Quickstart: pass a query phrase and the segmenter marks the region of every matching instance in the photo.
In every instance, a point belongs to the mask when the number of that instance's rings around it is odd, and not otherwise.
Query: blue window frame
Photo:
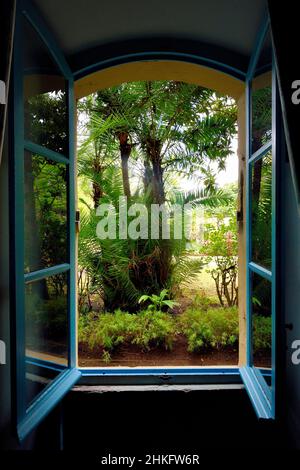
[[[66,61],[44,23],[28,0],[19,0],[17,11],[14,49],[13,128],[14,155],[12,169],[12,244],[15,266],[12,279],[13,303],[15,310],[14,330],[16,347],[15,368],[16,419],[19,438],[23,439],[52,409],[81,377],[88,383],[156,384],[165,383],[189,384],[196,383],[240,383],[242,378],[258,416],[264,418],[275,418],[275,358],[276,264],[276,153],[276,81],[272,62],[266,61],[270,42],[264,47],[268,34],[269,20],[264,21],[249,67],[246,81],[247,93],[247,348],[247,365],[243,367],[147,368],[133,369],[127,368],[77,369],[76,306],[75,225],[74,114],[73,75]],[[260,313],[266,324],[271,326],[271,344],[267,354],[256,359],[254,326]],[[267,199],[270,210],[267,216],[270,241],[261,249],[257,224],[262,221],[252,211],[267,207],[260,197],[262,189],[271,191]],[[260,85],[271,78],[271,93],[268,84],[265,98],[269,101],[264,130],[260,132],[261,115],[253,107],[260,103]],[[63,311],[65,316],[61,323],[64,334],[59,344],[53,344],[49,322],[58,311]],[[53,127],[48,128],[49,110],[42,107],[56,100],[57,108]],[[45,242],[53,230],[55,237],[54,251],[48,252]],[[256,290],[265,292],[268,308],[264,310]],[[254,188],[254,174],[256,170],[260,177],[259,193]],[[27,382],[34,385],[31,398],[26,397]],[[55,207],[50,210],[47,201],[55,195]],[[271,175],[271,187],[266,178]],[[253,142],[254,131],[258,138]],[[55,294],[60,285],[60,295]],[[61,124],[55,127],[55,119]],[[269,353],[269,362],[264,364]],[[42,321],[46,318],[46,328]]]
[[[16,382],[15,386],[17,431],[21,440],[42,420],[79,378],[81,374],[76,368],[76,345],[74,341],[76,324],[75,271],[74,142],[74,112],[73,77],[68,65],[47,29],[28,1],[19,1],[17,10],[14,49],[13,126],[14,156],[12,170],[13,213],[11,223],[13,234],[14,270],[12,284],[14,290],[13,303],[15,310],[15,352]],[[47,116],[51,111],[51,105],[54,110],[52,118],[57,119],[63,128],[61,133],[54,123],[47,129]],[[56,241],[53,250],[49,250],[48,238]],[[53,344],[53,334],[57,334],[60,340]]]
[[[241,376],[258,417],[263,418],[276,418],[275,398],[276,366],[276,318],[277,314],[276,279],[277,268],[276,205],[277,193],[276,186],[278,174],[277,169],[279,155],[277,141],[279,132],[278,127],[279,115],[277,83],[274,65],[272,42],[268,18],[266,18],[257,39],[256,46],[251,59],[246,80],[247,158],[246,208],[246,222],[247,252],[246,256],[247,284],[247,365],[241,368]],[[256,332],[259,327],[265,328],[267,339],[265,345],[258,345]],[[261,356],[256,351],[260,346],[264,346],[264,350]]]

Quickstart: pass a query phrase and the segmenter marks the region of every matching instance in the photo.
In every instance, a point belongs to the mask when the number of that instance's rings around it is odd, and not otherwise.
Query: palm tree
[[[117,87],[97,92],[92,101],[87,102],[85,109],[91,116],[97,116],[103,119],[115,118],[119,124],[111,128],[112,134],[119,144],[123,182],[124,194],[131,197],[128,164],[133,148],[138,147],[144,163],[144,187],[152,197],[153,202],[160,204],[165,202],[164,176],[167,172],[174,171],[188,174],[197,170],[205,172],[210,161],[216,161],[220,169],[224,169],[224,163],[231,151],[230,147],[232,137],[236,131],[236,108],[233,102],[226,97],[217,95],[214,91],[194,85],[174,81],[164,82],[136,82],[123,84]],[[95,128],[94,139],[97,132]]]
[[[230,151],[231,138],[235,131],[236,108],[229,99],[216,95],[213,91],[179,82],[135,82],[99,92],[82,103],[81,108],[88,116],[87,128],[89,136],[82,145],[80,151],[80,174],[92,182],[94,208],[101,202],[111,202],[117,209],[120,194],[127,196],[131,203],[142,202],[148,207],[153,203],[167,206],[175,197],[167,181],[170,175],[190,175],[193,170],[199,170],[207,192],[199,191],[195,194],[181,194],[181,201],[191,201],[195,204],[215,204],[218,199],[227,196],[215,191],[214,179],[209,167],[210,161],[216,161],[221,169]],[[96,238],[94,214],[90,207],[83,221],[82,243],[79,252],[79,260],[83,265],[87,264],[91,277],[99,287],[108,307],[121,306],[136,308],[136,302],[141,294],[158,292],[165,287],[169,288],[180,275],[180,270],[187,277],[200,269],[200,265],[188,266],[185,254],[185,241],[159,239],[155,240],[100,240]],[[130,184],[130,171],[136,174],[139,167],[142,184]]]

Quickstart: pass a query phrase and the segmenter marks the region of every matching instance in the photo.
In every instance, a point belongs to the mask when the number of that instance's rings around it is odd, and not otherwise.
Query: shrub
[[[171,349],[176,335],[176,324],[174,318],[169,314],[158,311],[154,314],[149,311],[143,311],[136,314],[130,314],[117,309],[114,313],[104,313],[96,315],[90,314],[80,316],[78,332],[79,341],[87,343],[90,348],[100,347],[104,350],[103,354],[103,358],[107,363],[110,359],[109,351],[113,351],[116,347],[122,344],[134,344],[140,347],[144,350],[149,350],[155,346],[162,346],[167,349]]]
[[[131,325],[131,334],[132,336],[131,343],[140,346],[146,350],[150,350],[152,346],[162,346],[169,350],[172,349],[173,344],[176,334],[176,325],[174,319],[170,314],[159,311],[154,314],[148,310],[139,313],[135,315],[135,318]]]
[[[237,344],[238,340],[238,313],[236,307],[226,308],[209,308],[207,311],[193,307],[186,310],[186,311],[179,319],[182,331],[185,335],[187,339],[189,352],[193,352],[208,348],[220,348],[226,346],[232,346]]]
[[[99,346],[107,350],[112,350],[117,346],[125,342],[128,336],[130,328],[130,324],[133,319],[133,315],[118,310],[113,313],[104,313],[97,315],[89,314],[82,316],[79,325],[79,341],[87,342],[90,348],[94,348],[95,346]]]
[[[211,212],[211,216],[216,219],[215,223],[206,224],[205,241],[200,250],[201,254],[207,256],[208,263],[213,262],[214,266],[208,269],[215,283],[217,295],[222,308],[226,305],[229,307],[237,305],[238,301],[238,287],[237,282],[238,266],[237,249],[238,251],[237,235],[236,212],[236,198],[233,198],[230,206],[220,207]],[[233,193],[237,190],[234,186]]]
[[[237,307],[217,308],[212,306],[208,298],[199,296],[190,308],[180,315],[176,316],[159,311],[154,314],[148,310],[132,314],[118,310],[113,313],[91,313],[84,315],[80,315],[78,331],[79,342],[88,344],[91,349],[98,347],[102,349],[102,360],[107,363],[111,360],[111,353],[121,344],[135,345],[147,352],[158,345],[170,351],[179,334],[185,335],[189,352],[198,352],[202,350],[214,348],[219,349],[228,346],[238,346],[238,312]],[[271,348],[271,321],[270,317],[253,316],[253,342],[254,352],[261,349]]]

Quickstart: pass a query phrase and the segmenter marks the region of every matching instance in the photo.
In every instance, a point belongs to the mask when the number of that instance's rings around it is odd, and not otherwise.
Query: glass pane
[[[68,259],[67,252],[67,170],[66,165],[48,160],[40,156],[25,152],[24,167],[24,176],[25,186],[24,190],[25,208],[25,272],[33,271],[47,267],[67,262]]]
[[[269,32],[266,38],[257,64],[255,73],[252,82],[252,154],[272,138],[272,49],[270,33]]]
[[[272,159],[272,153],[270,152],[263,157],[255,162],[252,166],[252,189],[251,193],[252,211],[252,261],[270,270],[272,267],[271,252],[272,244]]]
[[[24,112],[25,138],[59,153],[66,155],[68,154],[67,115],[66,92],[66,82],[60,71],[40,37],[35,31],[29,22],[24,18],[23,23],[25,43],[24,48]]]
[[[271,368],[272,364],[271,358],[272,336],[272,289],[271,284],[269,281],[255,273],[252,273],[252,341],[253,361],[253,365],[259,368]]]
[[[67,289],[68,273],[63,273],[40,280],[36,282],[28,283],[25,288],[25,333],[26,357],[50,361],[66,366],[68,362],[68,294]],[[36,389],[39,391],[43,383],[45,387],[50,380],[48,372],[41,368],[37,368],[34,373],[36,385]],[[28,365],[27,370],[27,380],[32,371],[32,366]],[[33,380],[29,380],[31,391],[33,386]]]
[[[60,371],[47,368],[30,363],[26,363],[26,403],[28,407],[36,397],[55,379],[60,373]]]

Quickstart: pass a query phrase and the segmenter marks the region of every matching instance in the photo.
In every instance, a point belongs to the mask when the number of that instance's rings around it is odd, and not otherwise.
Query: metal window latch
[[[78,233],[80,230],[80,211],[78,210],[76,210],[75,222],[76,232]]]
[[[0,81],[0,104],[6,104],[6,89],[5,82],[1,80]]]
[[[159,379],[163,381],[164,382],[168,382],[171,378],[171,376],[166,374],[163,374],[159,376]]]

